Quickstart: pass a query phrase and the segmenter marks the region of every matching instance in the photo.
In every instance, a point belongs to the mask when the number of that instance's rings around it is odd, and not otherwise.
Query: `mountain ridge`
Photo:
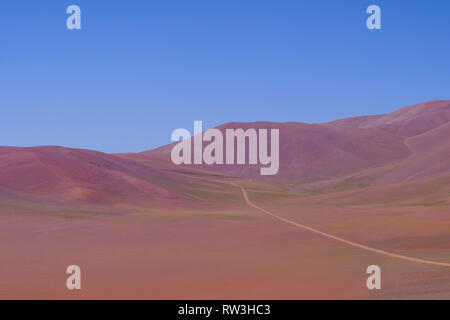
[[[201,205],[210,198],[219,198],[224,186],[216,181],[233,177],[275,186],[294,193],[333,192],[345,189],[358,189],[373,186],[395,184],[450,174],[450,145],[448,138],[450,134],[450,100],[440,100],[427,102],[399,109],[389,114],[348,118],[320,124],[309,124],[298,122],[281,123],[260,121],[249,123],[232,122],[216,127],[222,131],[231,128],[280,129],[280,168],[278,176],[262,177],[259,173],[259,166],[241,165],[226,166],[222,165],[173,165],[170,160],[170,152],[173,144],[138,153],[109,154],[96,151],[55,146],[31,147],[0,147],[0,192],[4,194],[15,193],[56,202],[108,206],[146,207],[187,204],[193,206]]]

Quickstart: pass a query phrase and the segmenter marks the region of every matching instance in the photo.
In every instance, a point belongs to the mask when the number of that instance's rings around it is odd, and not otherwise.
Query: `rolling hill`
[[[241,165],[190,165],[174,166],[170,160],[170,152],[173,144],[140,153],[118,154],[107,154],[95,151],[58,147],[0,147],[0,194],[6,198],[14,197],[69,204],[135,208],[140,207],[176,206],[189,207],[201,206],[213,199],[221,201],[223,193],[235,199],[239,198],[238,191],[234,194],[230,185],[222,182],[235,178],[250,180],[260,183],[261,188],[270,185],[291,192],[304,194],[345,191],[375,186],[423,181],[431,188],[436,177],[436,184],[450,173],[450,121],[450,101],[434,101],[399,109],[389,114],[351,118],[320,124],[259,122],[251,123],[229,123],[218,127],[223,133],[227,128],[280,129],[280,170],[277,176],[260,176],[259,166]]]

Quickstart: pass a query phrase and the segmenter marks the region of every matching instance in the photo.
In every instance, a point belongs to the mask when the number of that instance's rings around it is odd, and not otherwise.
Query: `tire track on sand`
[[[243,196],[247,204],[255,209],[281,221],[294,226],[298,228],[303,229],[333,240],[355,247],[371,252],[390,257],[406,261],[430,265],[445,267],[450,267],[450,263],[438,262],[423,259],[415,258],[393,253],[386,251],[374,248],[338,237],[333,235],[313,228],[290,220],[279,216],[265,209],[260,207],[255,204],[250,200],[244,187],[233,183],[230,183],[235,186],[240,188],[243,194]]]

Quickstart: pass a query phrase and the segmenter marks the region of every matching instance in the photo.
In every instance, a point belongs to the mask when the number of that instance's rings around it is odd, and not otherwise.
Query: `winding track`
[[[243,194],[244,199],[248,205],[266,214],[286,223],[294,226],[298,228],[304,229],[317,234],[346,244],[355,247],[371,252],[390,257],[406,261],[430,265],[445,267],[450,267],[450,263],[438,262],[422,259],[410,257],[389,252],[381,250],[364,245],[351,241],[323,232],[313,228],[290,220],[279,216],[265,209],[260,207],[255,204],[250,200],[244,187],[233,183],[230,183],[235,186],[240,188]]]

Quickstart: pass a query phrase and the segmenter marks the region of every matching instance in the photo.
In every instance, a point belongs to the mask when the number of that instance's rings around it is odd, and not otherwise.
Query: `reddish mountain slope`
[[[450,173],[450,140],[447,138],[450,137],[450,121],[436,128],[416,136],[405,139],[405,144],[412,150],[412,155],[399,162],[394,163],[358,173],[355,178],[360,181],[364,181],[364,184],[371,184],[373,185],[393,183],[442,175]]]
[[[377,116],[361,117],[339,120],[330,123],[338,126],[364,128],[379,128],[405,138],[421,134],[440,126],[450,121],[450,101],[444,100],[442,101],[433,101],[422,103],[407,107],[401,108],[389,114]]]
[[[3,146],[0,150],[0,189],[20,193],[31,195],[36,197],[54,201],[101,204],[134,204],[157,203],[163,201],[189,200],[188,198],[160,186],[155,182],[163,178],[164,173],[149,166],[144,166],[131,160],[119,158],[115,156],[93,151],[58,147],[17,148]]]
[[[222,165],[201,165],[202,169],[215,171],[241,177],[264,180],[283,184],[293,190],[328,190],[332,188],[345,189],[380,184],[394,183],[450,173],[449,149],[448,136],[449,138],[450,101],[433,101],[399,109],[387,115],[366,116],[339,120],[324,124],[282,123],[259,122],[253,123],[230,123],[217,127],[223,132],[229,128],[233,129],[240,128],[247,129],[276,128],[280,129],[280,167],[278,176],[260,177],[259,166],[239,165],[230,166]],[[142,153],[141,157],[169,159],[173,144]],[[298,188],[301,184],[306,188]]]
[[[207,170],[211,170],[241,177],[263,179],[269,181],[309,182],[347,174],[369,168],[379,166],[403,159],[410,154],[410,150],[403,144],[403,139],[389,132],[376,128],[354,128],[342,127],[326,124],[280,123],[258,122],[254,123],[231,123],[218,127],[224,134],[226,129],[234,129],[241,128],[245,130],[249,128],[262,129],[278,128],[280,132],[280,166],[278,176],[260,177],[260,165],[210,165],[195,166]],[[170,154],[173,144],[142,153],[141,156],[152,158],[158,157],[170,161]]]
[[[200,203],[227,198],[240,196],[236,190],[225,190],[227,184],[222,184],[216,180],[224,179],[223,175],[263,180],[293,191],[339,191],[364,187],[390,184],[450,175],[450,101],[435,101],[400,109],[388,115],[370,116],[345,119],[323,124],[257,122],[253,123],[228,123],[217,128],[223,132],[228,128],[280,129],[280,163],[279,174],[275,176],[260,176],[260,165],[174,166],[170,160],[171,145],[138,154],[111,155],[93,151],[58,147],[42,147],[28,148],[0,147],[0,198],[21,197],[31,197],[48,201],[95,205],[137,207],[152,207],[173,205],[194,206]],[[430,179],[426,184],[432,188],[433,181],[441,181]]]
[[[350,178],[358,185],[374,185],[394,183],[444,175],[450,173],[450,139],[450,101],[434,101],[420,104],[400,109],[388,115],[378,117],[359,123],[348,121],[337,121],[332,124],[339,126],[351,126],[377,128],[381,130],[391,132],[403,138],[404,143],[411,151],[409,156],[400,161],[359,172]]]

